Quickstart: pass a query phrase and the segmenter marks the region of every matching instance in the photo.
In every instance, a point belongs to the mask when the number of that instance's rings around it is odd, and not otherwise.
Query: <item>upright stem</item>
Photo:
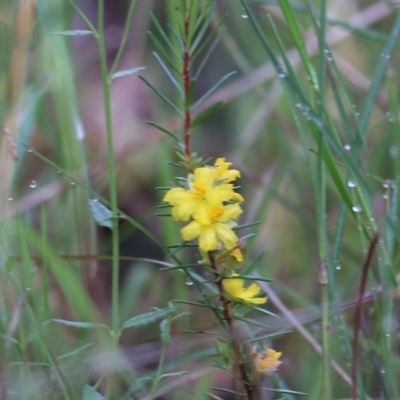
[[[328,287],[328,277],[325,262],[325,260],[321,260],[320,271],[320,275],[319,279],[321,286],[321,298],[322,328],[322,347],[323,369],[322,373],[323,375],[323,400],[330,400],[332,395],[331,392],[331,358],[330,351],[329,328],[330,330],[329,321],[329,310]]]
[[[241,349],[240,344],[235,335],[233,329],[233,325],[231,313],[228,300],[225,295],[223,288],[222,281],[217,271],[217,268],[214,257],[209,252],[210,263],[211,261],[211,267],[215,272],[216,282],[220,296],[223,308],[223,314],[228,326],[229,332],[230,337],[234,355],[235,362],[238,364],[240,373],[240,378],[242,382],[245,389],[248,400],[255,400],[254,390],[250,381],[250,378],[245,365],[243,358]]]
[[[117,347],[119,338],[119,247],[118,214],[118,208],[116,178],[113,141],[112,124],[110,96],[110,82],[108,76],[108,71],[107,62],[104,39],[104,0],[98,0],[98,28],[97,41],[101,70],[104,98],[104,107],[106,127],[108,163],[110,194],[110,200],[112,216],[112,331],[114,343]]]
[[[189,27],[190,21],[188,12],[186,14],[184,24],[184,35],[183,39],[184,47],[184,54],[182,74],[183,79],[184,93],[184,139],[185,153],[188,160],[191,154],[190,145],[190,129],[192,116],[191,115],[191,110],[189,98],[190,96],[190,54],[189,31]]]

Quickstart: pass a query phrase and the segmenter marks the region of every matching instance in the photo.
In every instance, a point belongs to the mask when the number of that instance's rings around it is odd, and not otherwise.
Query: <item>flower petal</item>
[[[201,231],[202,225],[200,224],[195,220],[193,220],[187,225],[183,228],[181,229],[181,233],[183,238],[185,241],[189,241],[194,239],[198,237],[201,233]]]
[[[253,297],[257,295],[261,290],[260,286],[258,284],[254,283],[252,283],[245,291],[243,294],[244,297]]]
[[[221,223],[217,223],[213,224],[215,231],[216,234],[219,240],[223,243],[224,247],[229,250],[235,247],[237,243],[238,239],[236,235],[233,231],[229,225]]]
[[[206,252],[214,250],[218,249],[217,248],[217,238],[216,233],[212,225],[208,225],[210,226],[202,226],[201,233],[199,237],[199,246],[202,251]]]
[[[224,207],[225,211],[218,220],[220,222],[226,222],[230,220],[237,219],[242,212],[243,212],[239,204],[235,203],[236,204],[230,204]]]

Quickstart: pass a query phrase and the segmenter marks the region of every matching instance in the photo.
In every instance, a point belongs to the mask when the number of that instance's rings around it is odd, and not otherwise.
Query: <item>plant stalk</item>
[[[215,272],[215,275],[217,287],[219,292],[220,298],[223,308],[223,314],[225,319],[228,326],[229,333],[233,350],[234,356],[235,361],[239,367],[240,375],[240,379],[243,384],[246,394],[248,400],[255,400],[255,395],[254,390],[251,384],[250,379],[243,358],[241,349],[240,344],[235,335],[233,329],[233,324],[232,320],[231,311],[229,307],[229,302],[225,295],[223,288],[222,281],[218,273],[215,259],[210,252],[209,255],[211,267]]]
[[[110,203],[112,215],[112,331],[113,343],[117,348],[120,334],[119,327],[119,243],[118,218],[118,210],[117,191],[115,167],[113,138],[112,125],[111,105],[110,100],[110,83],[108,77],[108,73],[106,53],[104,39],[104,0],[98,0],[98,30],[97,41],[100,64],[104,98],[104,107],[106,127],[107,149],[108,166],[109,174],[110,198]]]

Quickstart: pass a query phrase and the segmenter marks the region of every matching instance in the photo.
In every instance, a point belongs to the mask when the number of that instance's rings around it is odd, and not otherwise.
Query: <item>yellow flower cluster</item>
[[[201,251],[207,252],[219,249],[221,245],[228,250],[233,250],[235,257],[241,257],[240,251],[234,249],[237,244],[238,239],[232,228],[242,211],[239,203],[244,201],[243,197],[234,191],[233,181],[240,177],[240,171],[229,169],[232,163],[226,162],[224,158],[218,158],[213,166],[200,167],[195,169],[193,173],[189,175],[187,180],[188,188],[172,188],[166,194],[163,201],[172,205],[172,217],[177,221],[190,221],[181,231],[182,237],[186,242],[197,238]]]
[[[276,372],[282,362],[279,360],[282,355],[282,353],[274,350],[268,347],[264,352],[258,353],[253,347],[253,359],[254,365],[257,371],[257,372],[266,374],[270,375]]]

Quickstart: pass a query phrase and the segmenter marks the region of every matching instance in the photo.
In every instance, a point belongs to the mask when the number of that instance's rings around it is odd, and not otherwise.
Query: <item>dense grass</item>
[[[230,374],[214,365],[219,362],[214,336],[200,333],[214,331],[218,324],[212,310],[190,305],[202,298],[198,289],[217,294],[201,267],[194,268],[192,278],[173,266],[196,263],[194,249],[183,247],[170,258],[171,246],[180,243],[180,224],[167,217],[157,216],[164,192],[155,187],[166,187],[185,173],[166,162],[177,162],[175,136],[184,141],[184,108],[181,70],[179,1],[76,2],[58,1],[9,0],[0,4],[0,111],[3,130],[0,153],[0,213],[0,399],[146,399],[155,396],[170,399],[234,398],[232,394],[212,390],[213,386],[233,390]],[[288,399],[300,398],[321,399],[371,398],[394,399],[400,397],[398,340],[398,175],[400,170],[398,56],[400,21],[396,4],[361,2],[218,1],[199,45],[211,38],[193,64],[192,76],[202,67],[194,92],[193,120],[216,101],[225,103],[192,130],[191,150],[207,158],[226,157],[242,174],[239,191],[245,199],[241,225],[260,220],[260,224],[241,230],[241,234],[257,233],[247,241],[246,267],[257,261],[254,273],[273,282],[259,281],[269,300],[264,308],[280,317],[254,312],[249,315],[258,325],[240,324],[240,332],[284,352],[278,374],[260,377],[260,385],[278,392],[264,391],[265,398]],[[211,55],[207,52],[217,34],[222,34]],[[173,105],[162,100],[151,87],[163,93]],[[126,76],[109,79],[117,71],[127,71]],[[200,6],[196,21],[207,2],[194,2]],[[223,78],[221,85],[207,92]]]

